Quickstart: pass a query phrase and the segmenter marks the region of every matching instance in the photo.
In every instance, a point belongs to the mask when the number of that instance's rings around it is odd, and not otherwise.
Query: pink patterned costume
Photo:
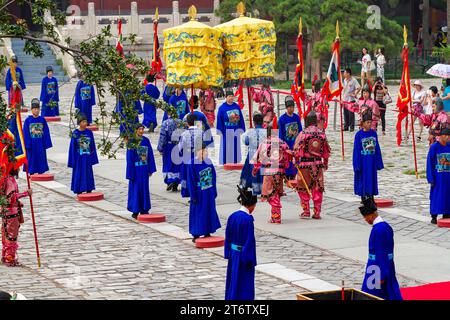
[[[375,130],[376,132],[378,122],[381,118],[381,115],[378,103],[377,102],[371,99],[366,100],[362,99],[361,99],[354,103],[348,103],[344,104],[344,107],[349,110],[349,111],[358,113],[359,117],[360,128],[362,125],[362,117],[363,113],[370,109],[372,113],[372,124],[371,129]]]
[[[450,118],[445,111],[441,111],[437,113],[434,113],[430,115],[422,113],[419,111],[414,111],[414,115],[420,119],[424,125],[429,128],[429,136],[428,140],[430,145],[439,140],[440,131],[446,127],[450,127]]]
[[[311,124],[303,131],[299,134],[295,142],[294,149],[294,158],[303,177],[299,173],[297,176],[297,189],[303,210],[301,217],[310,217],[310,196],[305,185],[306,184],[311,192],[314,205],[314,219],[320,219],[321,208],[322,204],[324,188],[324,172],[328,167],[328,161],[331,151],[325,133],[315,125]]]
[[[259,91],[254,90],[253,96],[253,100],[258,103],[259,103],[259,112],[263,115],[264,119],[264,123],[263,128],[267,128],[268,123],[273,125],[273,124],[275,116],[274,109],[274,100],[271,92],[270,89],[264,87]]]
[[[261,143],[251,162],[254,166],[252,173],[254,177],[258,171],[262,168],[261,176],[263,176],[262,195],[262,201],[267,201],[271,206],[271,218],[268,222],[280,224],[281,222],[281,197],[285,195],[283,187],[285,176],[285,171],[289,166],[292,156],[288,145],[276,136],[270,136]]]
[[[21,207],[22,205],[18,199],[28,196],[28,192],[19,193],[17,183],[14,177],[9,176],[4,179],[4,194],[6,197],[9,207],[1,207],[2,229],[2,263],[3,263],[9,266],[15,266],[19,264],[16,258],[16,254],[18,247],[17,240],[19,232],[20,224],[23,223],[23,217]]]
[[[200,105],[200,111],[205,115],[210,126],[212,128],[214,127],[215,119],[216,102],[214,96],[214,92],[210,89],[206,89],[208,90],[204,90],[200,91],[199,97]]]
[[[328,123],[328,103],[326,97],[323,96],[321,92],[318,92],[313,95],[306,97],[306,104],[307,108],[305,112],[304,117],[306,118],[311,111],[315,111],[317,118],[318,128],[322,130],[326,130]]]

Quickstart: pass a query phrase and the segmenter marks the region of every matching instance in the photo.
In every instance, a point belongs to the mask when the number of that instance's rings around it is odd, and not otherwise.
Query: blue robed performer
[[[158,126],[157,119],[157,109],[154,105],[144,101],[144,116],[142,124],[146,127],[149,128],[149,132],[154,132],[154,129]],[[149,74],[147,78],[148,83],[145,88],[145,93],[154,99],[159,99],[160,95],[160,90],[152,83],[155,82],[155,75]]]
[[[69,148],[68,167],[73,169],[72,174],[71,190],[75,193],[78,194],[85,192],[89,193],[95,190],[95,183],[94,179],[93,166],[99,163],[93,133],[87,127],[87,117],[83,114],[78,114],[78,121],[79,129],[73,130]]]
[[[190,111],[187,97],[184,91],[180,88],[176,88],[174,93],[169,99],[169,100],[168,104],[172,106],[176,109],[178,116],[179,119],[183,119]],[[163,121],[167,119],[168,115],[166,111],[163,116]]]
[[[170,99],[174,93],[174,91],[175,91],[173,87],[166,85],[164,89],[162,97],[165,102],[169,104],[169,101]]]
[[[120,126],[119,127],[121,137],[126,134],[131,135],[134,133],[137,124],[139,124],[139,115],[143,113],[142,105],[140,100],[132,101],[127,98],[127,94],[125,94],[125,98],[130,105],[126,109],[126,105],[124,103],[123,98],[119,98],[118,103],[116,106],[115,111],[119,116],[121,120]]]
[[[381,151],[376,131],[371,129],[372,121],[372,113],[368,111],[363,114],[362,128],[356,133],[354,142],[353,157],[354,179],[354,190],[355,194],[361,196],[363,200],[367,197],[373,199],[373,195],[378,195],[378,188],[377,171],[384,168]]]
[[[226,101],[219,108],[217,116],[217,123],[216,127],[218,132],[221,136],[221,140],[219,162],[220,164],[231,163],[240,163],[241,159],[241,136],[245,131],[245,121],[240,108],[238,104],[233,101],[235,97],[233,91],[227,89],[226,94]]]
[[[47,159],[46,150],[52,147],[51,137],[48,125],[44,117],[40,116],[40,101],[36,98],[31,101],[31,109],[32,115],[28,116],[24,122],[23,129],[24,140],[28,164],[28,170],[29,174],[41,174],[47,172],[49,168]]]
[[[53,77],[53,70],[52,66],[46,67],[47,76],[42,79],[41,88],[40,100],[42,103],[42,117],[48,117],[59,116],[59,90],[57,78]]]
[[[183,121],[187,123],[187,118],[188,114],[192,114],[195,115],[196,119],[195,124],[198,128],[202,130],[203,134],[203,139],[209,148],[214,146],[214,142],[213,137],[210,126],[206,117],[205,114],[200,111],[198,111],[199,105],[199,100],[198,96],[195,95],[191,97],[190,104],[193,108],[193,112],[190,112],[184,116]]]
[[[20,86],[21,90],[27,89],[26,88],[26,86],[24,78],[23,72],[20,67],[17,66],[18,62],[17,56],[13,56],[11,59],[15,67],[16,74],[16,78],[17,82]],[[10,90],[13,85],[13,81],[10,68],[7,72],[6,74],[5,81],[6,90],[8,94],[8,101],[10,104],[10,95],[9,97]]]
[[[180,140],[181,136],[185,129],[185,123],[179,119],[174,119],[170,117],[162,123],[159,140],[157,148],[162,155],[162,163],[163,161],[162,169],[164,180],[164,182],[167,186],[167,191],[178,191],[178,186],[181,182],[180,175],[180,171],[181,165],[180,161],[176,161],[179,157],[177,146]]]
[[[250,129],[245,132],[242,136],[242,140],[245,145],[248,146],[248,153],[241,173],[240,182],[240,186],[245,189],[251,188],[253,195],[260,195],[262,191],[263,175],[262,177],[259,169],[256,176],[252,175],[254,165],[250,161],[254,156],[257,151],[259,144],[265,140],[267,136],[267,130],[263,128],[264,117],[259,113],[255,113],[253,116],[253,121],[255,128]]]
[[[252,215],[257,203],[257,197],[252,195],[251,191],[247,191],[238,187],[240,195],[238,200],[242,207],[237,211],[230,215],[227,222],[224,251],[224,256],[228,261],[226,280],[225,296],[225,300],[255,300],[255,268],[257,264],[256,255],[256,244],[254,232],[254,219]]]
[[[204,142],[201,146],[196,148],[196,162],[186,167],[186,171],[187,175],[186,179],[188,192],[190,199],[189,222],[189,232],[193,237],[193,242],[201,236],[209,237],[214,232],[221,227],[220,221],[216,209],[216,199],[217,195],[216,182],[216,171],[211,161],[208,157],[206,144]]]
[[[285,100],[286,113],[281,116],[278,121],[279,134],[279,138],[285,142],[289,147],[292,152],[298,135],[302,130],[301,120],[298,114],[294,113],[295,102],[291,96],[287,96]],[[289,180],[293,180],[297,174],[297,170],[292,162],[291,162],[289,167],[286,171],[286,175]]]
[[[144,132],[144,126],[138,123],[136,131],[136,145],[128,147],[126,158],[127,162],[126,177],[129,181],[128,196],[128,203],[127,207],[128,211],[132,212],[132,217],[136,219],[139,214],[148,214],[151,208],[151,204],[149,186],[149,178],[153,173],[157,171],[154,158],[153,150],[149,139],[143,136]]]
[[[83,113],[87,116],[88,125],[92,124],[93,120],[92,115],[92,107],[96,104],[95,93],[93,85],[85,83],[82,74],[78,75],[81,78],[78,82],[76,87],[74,103],[76,109],[78,109],[78,112]]]
[[[376,296],[386,300],[402,300],[402,298],[398,282],[396,277],[396,273],[394,261],[394,235],[392,227],[380,217],[377,212],[377,208],[374,202],[370,197],[363,200],[363,206],[359,208],[367,223],[373,226],[370,234],[369,243],[369,252],[365,275],[362,287],[362,291]]]
[[[427,159],[427,178],[428,182],[431,186],[430,193],[430,213],[432,217],[431,224],[437,224],[437,216],[442,214],[444,219],[450,218],[450,145],[449,141],[450,133],[450,128],[443,128],[440,133],[439,140],[430,146]]]

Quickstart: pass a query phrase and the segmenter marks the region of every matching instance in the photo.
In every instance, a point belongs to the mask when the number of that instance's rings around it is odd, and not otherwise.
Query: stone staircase
[[[25,43],[25,40],[17,39],[12,39],[12,48],[14,52],[18,59],[18,65],[22,70],[24,74],[25,83],[28,84],[37,83],[41,83],[42,79],[46,76],[46,66],[52,66],[54,71],[54,75],[58,80],[60,84],[69,80],[69,78],[65,73],[61,66],[57,64],[56,58],[51,49],[46,43],[41,43],[39,44],[42,48],[44,52],[44,56],[41,58],[33,57],[32,55],[28,55],[23,51]]]

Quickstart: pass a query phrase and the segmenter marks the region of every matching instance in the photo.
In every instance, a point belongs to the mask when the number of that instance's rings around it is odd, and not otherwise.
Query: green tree
[[[150,65],[143,59],[133,54],[123,57],[116,51],[110,27],[105,27],[99,35],[83,41],[78,48],[71,46],[70,38],[64,39],[69,46],[60,45],[63,39],[59,39],[53,24],[45,22],[43,16],[45,11],[49,10],[58,25],[65,24],[65,13],[58,10],[54,1],[46,0],[0,0],[0,39],[11,38],[26,39],[25,52],[38,57],[43,55],[43,50],[37,43],[44,42],[58,46],[64,53],[72,56],[78,69],[84,76],[86,82],[95,85],[99,99],[98,104],[102,122],[103,135],[98,146],[100,153],[111,158],[115,157],[118,150],[125,147],[125,143],[133,140],[134,132],[127,132],[122,139],[111,139],[110,135],[112,127],[126,121],[113,112],[114,106],[107,106],[105,100],[106,95],[116,97],[116,102],[120,99],[123,103],[124,114],[129,119],[133,119],[137,115],[134,109],[134,101],[140,99],[154,104],[159,108],[166,110],[172,117],[177,117],[176,110],[162,101],[156,101],[146,94],[141,97],[142,84],[141,78],[150,70]],[[11,3],[21,6],[28,6],[31,11],[33,23],[41,27],[43,32],[39,34],[31,33],[25,21],[16,18],[11,11]],[[7,118],[13,111],[0,113],[0,128],[7,128]],[[0,55],[0,71],[7,67],[6,57]],[[0,107],[7,110],[3,92],[0,92]],[[122,40],[133,44],[136,36],[132,35]],[[71,131],[75,123],[75,115],[71,108]],[[126,66],[130,64],[134,65],[134,69]],[[133,148],[133,143],[127,145]],[[138,75],[142,75],[139,80]],[[47,37],[43,37],[44,33]]]
[[[266,0],[250,0],[245,2],[249,12],[260,12],[260,18],[273,19],[278,33],[295,40],[298,30],[298,21],[301,16],[304,23],[306,40],[311,44],[312,52],[307,52],[310,56],[313,67],[312,73],[319,73],[321,62],[329,58],[331,46],[336,36],[335,26],[338,19],[341,27],[340,33],[341,47],[345,50],[358,51],[364,47],[368,47],[370,52],[381,46],[385,48],[388,55],[399,54],[402,42],[402,28],[396,22],[380,15],[381,29],[369,29],[367,23],[371,16],[367,11],[368,5],[365,1],[351,0],[336,1],[332,0],[282,0],[278,1]],[[231,14],[236,11],[237,0],[223,0],[217,12],[225,21],[232,18]],[[279,52],[284,52],[285,39],[282,37],[277,45]],[[285,60],[284,55],[278,55],[277,59]],[[281,71],[279,67],[276,71]],[[284,64],[280,63],[278,67]]]

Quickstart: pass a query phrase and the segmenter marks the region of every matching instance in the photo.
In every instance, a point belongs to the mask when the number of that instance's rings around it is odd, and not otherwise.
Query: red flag
[[[153,59],[151,64],[152,70],[153,73],[156,74],[160,73],[162,69],[162,61],[160,55],[160,47],[158,35],[158,20],[155,19],[154,24],[154,36],[153,55]]]
[[[343,88],[341,71],[340,66],[340,44],[339,39],[336,39],[334,43],[332,53],[332,57],[329,68],[327,74],[327,79],[324,85],[322,90],[322,94],[327,98],[329,102],[332,98],[340,96]]]
[[[298,91],[297,91],[295,83],[293,83],[291,87],[291,93],[293,97],[298,109],[298,113],[300,117],[301,119],[303,114],[300,102],[300,97]]]
[[[26,151],[24,138],[23,133],[22,123],[20,110],[22,103],[22,93],[20,87],[12,85],[10,91],[10,106],[13,117],[13,119],[15,122],[13,127],[15,132],[9,132],[14,139],[15,145],[15,159],[14,168],[17,169],[23,165],[27,163]],[[12,78],[16,80],[15,70],[14,68],[11,68]]]
[[[400,146],[402,138],[402,122],[408,115],[408,107],[410,103],[411,99],[410,75],[409,68],[409,52],[408,47],[405,46],[402,51],[403,66],[403,70],[402,75],[398,97],[397,103],[398,113],[398,119],[396,127],[397,131],[397,145]]]
[[[297,38],[297,45],[299,64],[297,64],[295,74],[295,88],[298,93],[299,99],[304,100],[306,96],[305,90],[304,77],[304,69],[303,48],[303,36],[301,33]]]
[[[116,45],[116,49],[120,54],[123,58],[124,54],[122,43],[123,38],[122,37],[122,19],[120,18],[118,22],[118,37]]]
[[[236,96],[238,99],[238,105],[240,106],[241,110],[245,107],[244,101],[243,84],[241,83],[238,88],[238,89],[235,94],[235,98]]]

